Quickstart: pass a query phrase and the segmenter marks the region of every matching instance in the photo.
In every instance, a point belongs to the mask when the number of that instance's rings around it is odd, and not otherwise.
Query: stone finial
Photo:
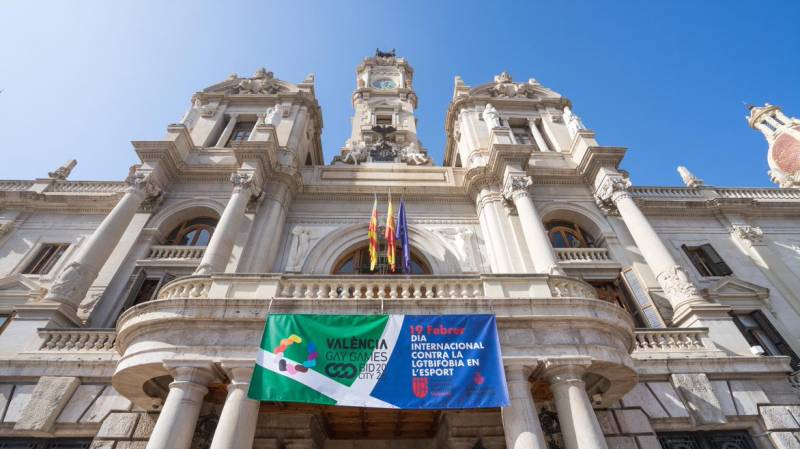
[[[48,173],[49,178],[60,180],[66,180],[70,174],[73,168],[77,165],[77,161],[75,159],[71,159],[64,165],[60,167],[54,171]]]
[[[685,185],[690,188],[695,188],[704,185],[703,180],[699,178],[692,173],[684,166],[678,166],[677,171],[681,177]]]
[[[494,77],[494,82],[497,83],[509,83],[513,82],[511,75],[506,71],[504,71]]]
[[[263,66],[256,71],[254,78],[261,79],[272,79],[274,76],[273,72],[269,71],[267,71]]]
[[[307,74],[302,83],[307,84],[314,84],[315,80],[315,73],[312,72],[312,73]]]

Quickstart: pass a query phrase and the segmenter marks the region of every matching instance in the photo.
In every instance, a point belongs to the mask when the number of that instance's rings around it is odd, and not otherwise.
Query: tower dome
[[[786,117],[779,107],[765,103],[764,107],[748,106],[751,114],[747,118],[751,128],[757,129],[763,133],[769,143],[768,162],[770,169],[769,173],[771,180],[783,188],[800,188],[800,119]]]

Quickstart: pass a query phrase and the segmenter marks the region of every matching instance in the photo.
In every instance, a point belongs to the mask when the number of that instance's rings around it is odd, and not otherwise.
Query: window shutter
[[[700,246],[700,248],[706,256],[710,263],[709,265],[714,272],[713,275],[718,276],[727,276],[733,274],[732,271],[724,261],[715,250],[712,245],[708,244],[704,244]]]
[[[758,325],[759,327],[776,346],[782,354],[791,358],[790,364],[794,370],[800,370],[800,358],[792,349],[762,311],[756,309],[751,315]]]
[[[622,279],[628,290],[634,298],[640,317],[644,321],[648,328],[664,328],[666,326],[655,304],[635,273],[632,268],[628,268],[622,271]]]

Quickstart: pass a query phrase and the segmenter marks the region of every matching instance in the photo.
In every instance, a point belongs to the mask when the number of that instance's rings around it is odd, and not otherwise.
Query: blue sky
[[[263,65],[285,81],[300,82],[308,72],[315,72],[324,121],[323,146],[328,163],[348,136],[355,65],[377,48],[395,49],[415,67],[415,88],[421,101],[418,111],[420,138],[440,165],[444,143],[443,121],[457,73],[471,86],[482,84],[504,69],[519,81],[532,77],[574,101],[574,109],[603,145],[631,148],[623,164],[637,185],[680,185],[675,167],[683,163],[709,184],[724,186],[772,186],[767,176],[766,140],[747,126],[742,101],[779,104],[788,115],[800,116],[799,2],[696,2],[477,2],[387,2],[306,2],[96,1],[45,2],[7,1],[0,5],[0,143],[3,158],[1,179],[30,179],[44,176],[71,157],[79,160],[71,179],[122,179],[136,159],[129,141],[161,139],[168,124],[180,120],[193,93],[234,73],[250,75]]]

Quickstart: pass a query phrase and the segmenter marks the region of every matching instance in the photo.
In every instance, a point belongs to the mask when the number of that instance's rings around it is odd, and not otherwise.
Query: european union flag
[[[397,222],[396,235],[396,241],[400,242],[402,249],[402,271],[405,275],[411,273],[411,262],[410,249],[406,211],[403,198],[401,198]]]

